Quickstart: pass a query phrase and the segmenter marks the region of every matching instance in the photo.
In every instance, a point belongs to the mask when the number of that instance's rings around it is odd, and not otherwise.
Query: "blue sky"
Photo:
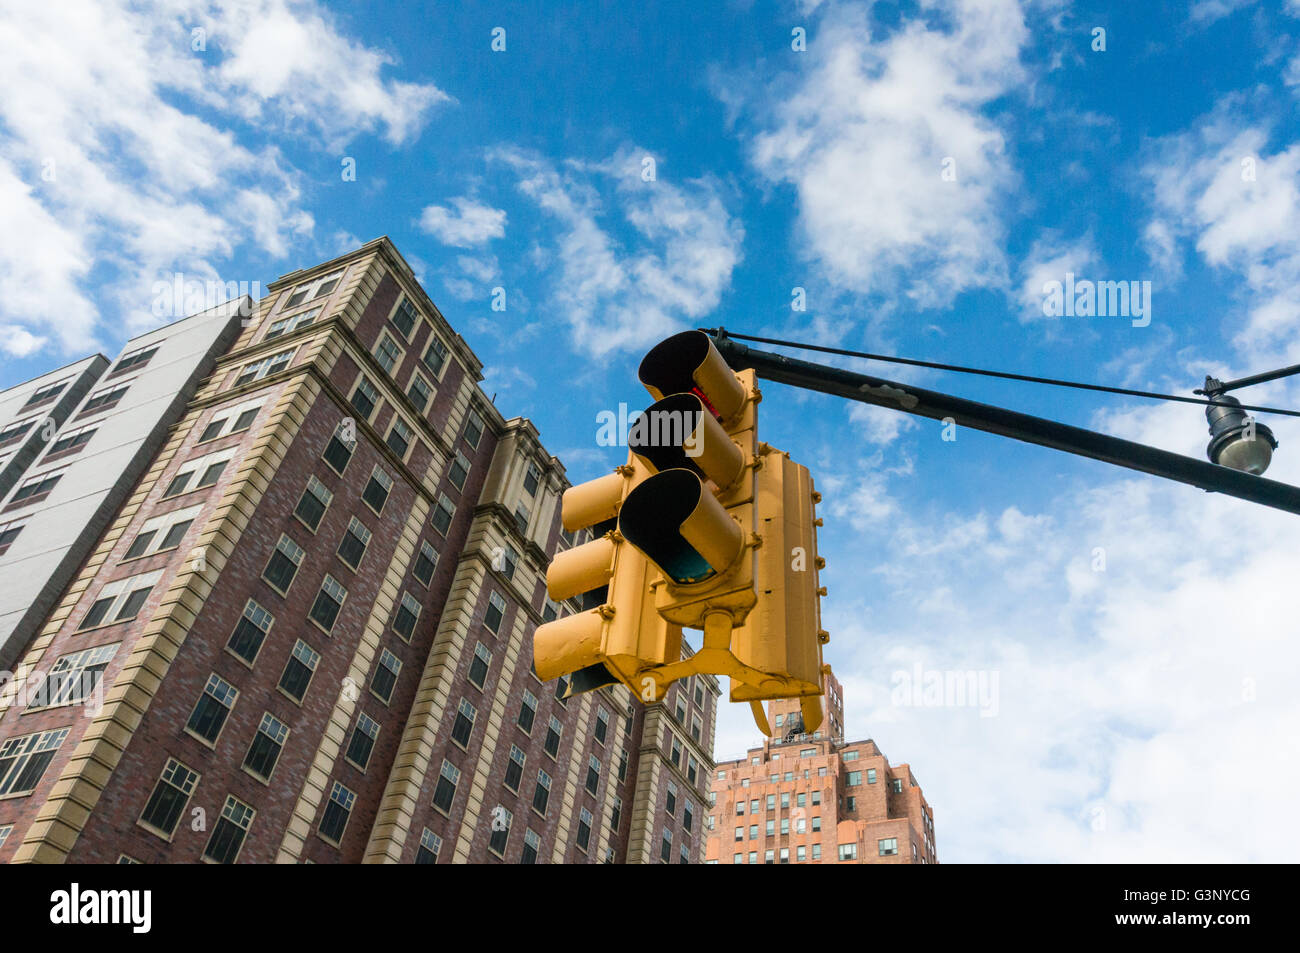
[[[488,367],[484,387],[507,415],[529,415],[578,481],[621,461],[594,439],[599,411],[649,403],[634,381],[639,354],[668,332],[703,325],[935,360],[1186,394],[1208,374],[1241,375],[1300,361],[1300,4],[1296,0],[1121,4],[1002,0],[615,5],[482,3],[329,5],[281,1],[119,3],[27,4],[0,17],[0,212],[0,386],[10,385],[157,324],[151,288],[174,275],[261,283],[387,233]],[[1298,782],[1297,524],[1288,515],[970,431],[944,442],[937,424],[767,385],[761,434],[810,466],[824,494],[828,657],[845,683],[850,735],[875,737],[891,760],[910,762],[934,807],[940,860],[1295,860],[1300,822],[1286,807]],[[844,361],[880,374],[1202,456],[1207,433],[1196,408]],[[1151,282],[1151,317],[1043,315],[1044,283],[1079,278]],[[914,706],[895,689],[919,665],[924,674],[982,673],[996,704]],[[719,720],[718,757],[736,756],[757,739],[745,708],[730,705]],[[1300,483],[1300,426],[1270,419],[1281,444],[1269,477]],[[1300,383],[1278,382],[1249,390],[1253,402],[1300,407]],[[793,288],[805,289],[807,310],[792,310]]]

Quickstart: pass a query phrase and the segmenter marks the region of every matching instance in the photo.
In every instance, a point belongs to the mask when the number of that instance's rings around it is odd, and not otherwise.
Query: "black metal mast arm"
[[[722,332],[711,339],[733,369],[753,368],[761,378],[943,421],[951,419],[955,424],[1091,458],[1294,513],[1300,514],[1300,488],[1204,461],[1062,423],[850,371],[803,361],[778,354],[755,350],[730,339]]]

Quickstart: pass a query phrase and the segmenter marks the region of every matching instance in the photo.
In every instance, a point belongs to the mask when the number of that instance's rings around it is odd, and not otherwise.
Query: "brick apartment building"
[[[531,671],[531,635],[537,624],[578,608],[548,601],[544,574],[552,553],[574,543],[558,525],[566,472],[525,418],[505,419],[480,389],[481,363],[424,292],[392,243],[381,238],[339,258],[277,279],[201,381],[37,632],[0,697],[0,862],[140,862],[699,862],[704,859],[706,802],[719,684],[708,676],[681,682],[662,703],[645,708],[619,685],[562,700],[565,684],[542,684]],[[151,333],[165,343],[177,324]]]
[[[872,740],[844,742],[842,688],[832,674],[827,675],[825,730],[808,735],[799,733],[798,701],[780,699],[768,703],[768,717],[776,736],[739,760],[717,763],[711,787],[707,863],[937,863],[932,811],[908,765],[891,765]]]

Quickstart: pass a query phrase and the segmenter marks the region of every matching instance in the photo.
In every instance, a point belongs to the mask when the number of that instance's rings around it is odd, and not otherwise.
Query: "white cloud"
[[[874,405],[854,403],[849,410],[849,421],[862,425],[863,435],[867,440],[875,444],[886,445],[893,442],[903,433],[917,426],[916,418],[900,411]]]
[[[9,4],[0,15],[0,89],[0,211],[9,227],[0,242],[0,284],[8,318],[37,338],[48,337],[66,352],[82,351],[106,330],[114,336],[159,322],[149,309],[151,284],[179,269],[196,277],[216,277],[219,265],[244,246],[282,257],[315,226],[302,204],[298,177],[275,144],[285,128],[333,148],[358,132],[382,130],[391,143],[405,141],[419,128],[432,104],[446,98],[435,87],[394,82],[379,75],[388,58],[346,39],[315,3],[266,0],[226,3],[200,18],[184,3],[69,0],[59,3]],[[206,28],[206,50],[192,50],[192,28]],[[273,34],[289,38],[268,52]],[[256,122],[256,130],[239,129],[243,120]],[[254,276],[224,276],[228,280],[254,280]],[[93,267],[96,287],[87,285]]]
[[[1189,18],[1193,23],[1199,26],[1205,26],[1230,15],[1238,10],[1254,5],[1257,0],[1197,0],[1190,11]]]
[[[37,352],[46,344],[46,339],[34,336],[24,328],[14,325],[0,325],[0,349],[12,356],[18,358],[25,358]]]
[[[756,167],[772,181],[791,184],[797,192],[802,253],[821,268],[836,285],[855,292],[904,293],[922,306],[942,307],[965,289],[1005,286],[1007,269],[1000,246],[1005,232],[998,204],[1012,183],[1001,131],[984,113],[985,107],[1020,81],[1019,52],[1028,35],[1016,0],[962,0],[944,7],[947,30],[915,19],[884,38],[873,38],[866,8],[854,3],[830,8],[813,31],[792,88],[787,75],[769,91],[780,101],[761,121],[764,128],[752,141],[751,156]],[[926,2],[927,13],[941,15],[940,4]],[[956,175],[951,182],[943,177],[946,166]]]
[[[431,204],[423,210],[420,220],[421,229],[444,244],[459,247],[473,247],[504,236],[507,215],[504,210],[494,208],[468,197],[457,197],[450,202],[455,208]]]
[[[1038,237],[1025,259],[1021,264],[1018,300],[1021,307],[1020,319],[1023,323],[1050,320],[1044,313],[1045,287],[1050,281],[1065,284],[1067,273],[1072,273],[1079,279],[1098,280],[1099,276],[1089,272],[1100,264],[1098,255],[1090,235],[1067,241],[1054,233]]]
[[[641,179],[641,150],[627,150],[602,163],[569,162],[563,166],[514,150],[501,150],[491,157],[515,171],[519,190],[558,223],[559,233],[553,252],[542,256],[554,262],[553,298],[571,327],[575,347],[596,357],[615,350],[637,348],[653,342],[714,311],[741,258],[742,228],[725,207],[717,184],[707,179],[677,183],[668,180],[661,169],[653,182]]]
[[[1154,188],[1154,216],[1147,232],[1154,228],[1185,241],[1190,238],[1206,263],[1241,277],[1248,314],[1240,343],[1258,348],[1273,345],[1283,348],[1300,346],[1300,141],[1271,150],[1268,131],[1238,119],[1235,99],[1228,99],[1191,131],[1156,141],[1143,171]]]

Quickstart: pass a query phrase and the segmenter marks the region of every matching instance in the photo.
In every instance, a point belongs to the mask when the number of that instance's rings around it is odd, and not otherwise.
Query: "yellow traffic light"
[[[628,436],[633,458],[653,473],[630,489],[619,511],[618,532],[662,572],[663,578],[652,583],[654,605],[660,616],[674,624],[704,630],[701,648],[689,659],[641,672],[665,688],[673,680],[698,671],[732,677],[732,701],[749,700],[759,726],[770,735],[760,700],[778,697],[801,697],[805,721],[814,729],[821,722],[821,645],[827,638],[821,626],[813,507],[815,496],[808,471],[757,439],[757,404],[761,400],[752,371],[732,372],[703,332],[684,332],[659,343],[642,362],[638,376],[656,401],[640,418]]]
[[[596,539],[557,554],[547,572],[548,595],[557,602],[583,595],[583,611],[539,626],[534,633],[534,669],[543,681],[573,675],[565,697],[620,681],[646,702],[662,699],[666,686],[638,676],[643,669],[679,661],[681,654],[681,627],[660,618],[648,596],[654,571],[643,555],[627,544],[612,523],[630,490],[649,475],[645,466],[630,455],[628,464],[606,476],[568,489],[562,498],[561,523],[570,532],[591,528]]]
[[[732,636],[733,654],[739,663],[768,677],[758,682],[732,678],[730,700],[751,702],[758,720],[763,712],[759,700],[778,697],[800,697],[805,732],[815,731],[822,721],[822,646],[829,638],[820,621],[820,596],[825,594],[817,574],[826,563],[817,553],[815,503],[820,500],[808,469],[790,459],[788,454],[772,451],[758,474],[756,505],[761,545],[758,550],[757,604]]]

